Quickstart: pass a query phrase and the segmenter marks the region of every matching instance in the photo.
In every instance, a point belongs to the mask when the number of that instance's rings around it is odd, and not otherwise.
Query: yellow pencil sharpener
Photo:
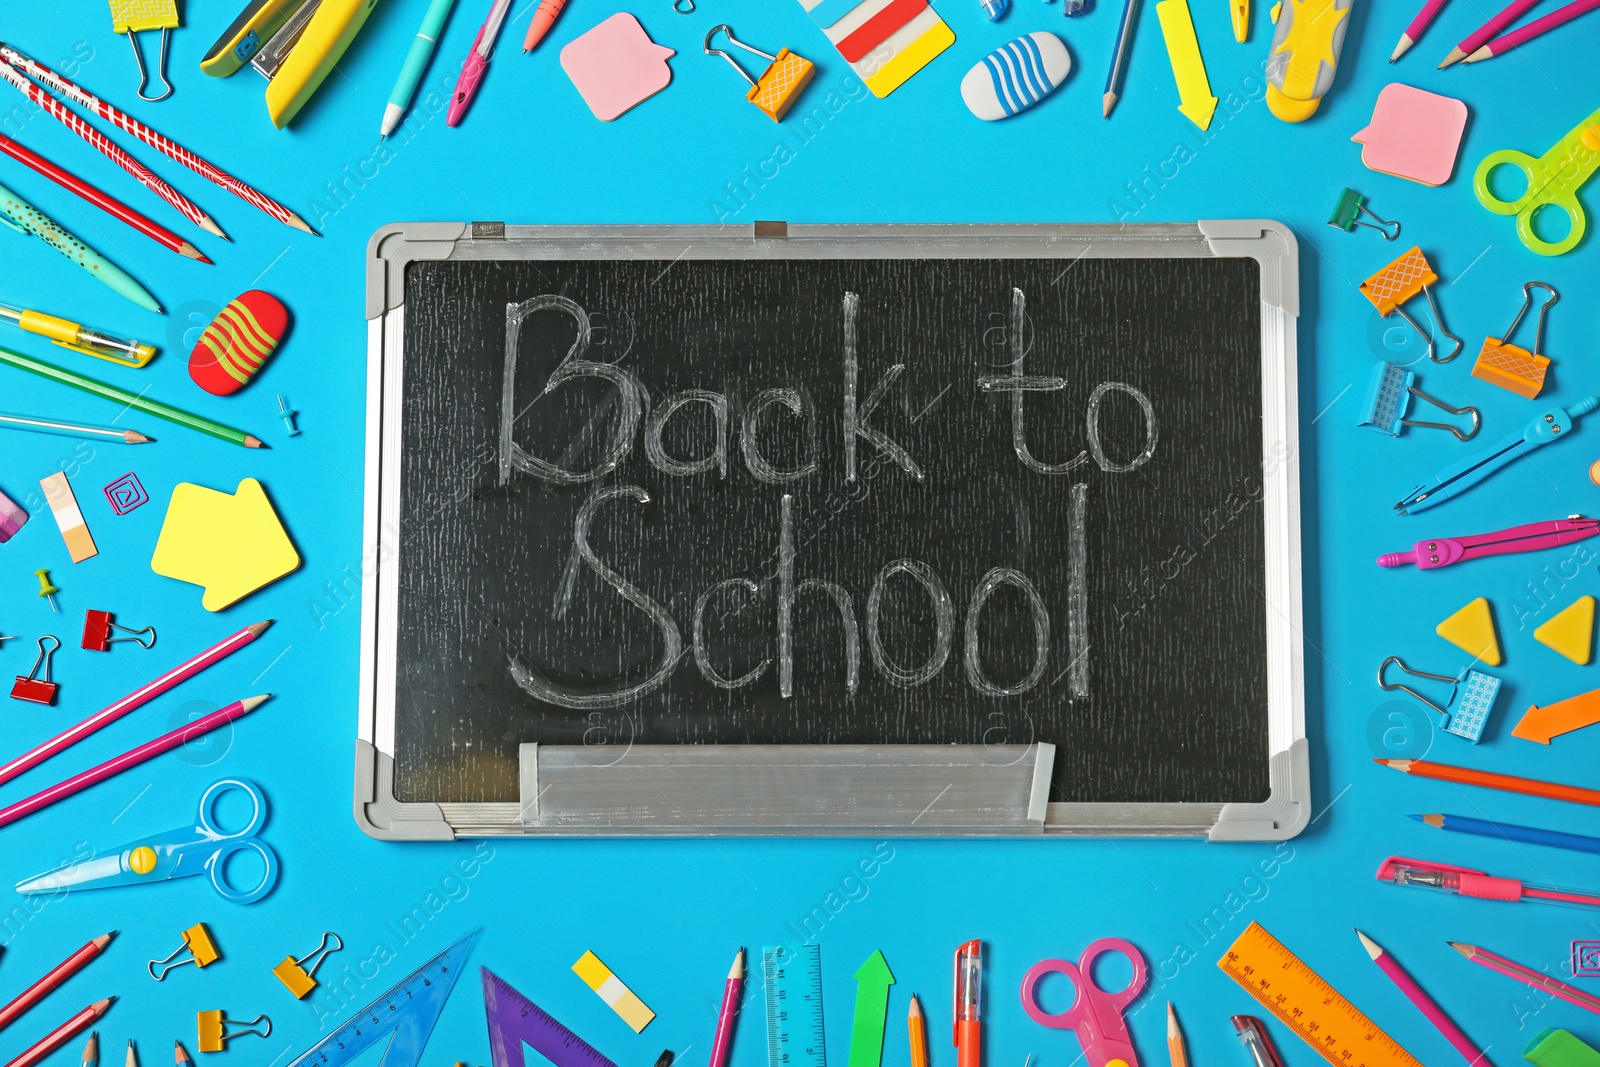
[[[706,36],[703,47],[706,54],[722,56],[750,86],[745,98],[776,122],[781,119],[814,75],[814,64],[784,47],[774,56],[737,40],[727,24],[718,24]],[[769,61],[769,65],[758,79],[753,79],[727,51],[712,46],[712,40],[718,32],[724,33],[731,45]]]

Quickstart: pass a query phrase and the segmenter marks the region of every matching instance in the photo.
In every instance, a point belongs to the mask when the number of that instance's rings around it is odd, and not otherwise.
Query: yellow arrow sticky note
[[[175,487],[151,563],[154,573],[206,587],[201,606],[210,611],[219,611],[298,568],[301,561],[259,481],[245,478],[232,495],[184,482]]]
[[[1202,130],[1208,129],[1218,101],[1212,94],[1187,0],[1163,0],[1155,5],[1180,97],[1179,111]]]

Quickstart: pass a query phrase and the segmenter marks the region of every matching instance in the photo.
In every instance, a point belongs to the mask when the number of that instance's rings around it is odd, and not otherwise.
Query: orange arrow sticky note
[[[232,495],[183,482],[175,488],[150,566],[155,573],[205,587],[202,605],[208,611],[221,610],[298,568],[300,559],[260,482],[245,478]]]
[[[1543,707],[1531,706],[1512,731],[1513,736],[1548,745],[1553,737],[1600,722],[1600,688]]]

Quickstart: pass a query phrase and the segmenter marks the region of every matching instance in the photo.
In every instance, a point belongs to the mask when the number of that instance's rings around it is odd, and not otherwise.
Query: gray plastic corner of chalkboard
[[[437,805],[426,803],[403,803],[395,799],[393,791],[394,775],[393,758],[359,737],[356,741],[356,758],[354,792],[354,817],[359,828],[371,838],[390,841],[446,841],[455,839],[455,833]]]
[[[1216,255],[1255,258],[1261,266],[1261,294],[1263,301],[1297,318],[1299,314],[1298,240],[1286,224],[1266,219],[1231,219],[1227,220],[1201,220],[1196,224]]]
[[[1298,835],[1309,824],[1311,811],[1308,741],[1300,737],[1286,750],[1273,754],[1270,766],[1271,793],[1266,801],[1258,804],[1225,804],[1207,837],[1212,841],[1227,842],[1288,840]]]
[[[374,319],[399,306],[404,300],[404,272],[408,263],[419,260],[437,260],[447,258],[455,249],[456,242],[467,231],[467,224],[458,222],[434,223],[392,223],[379,228],[369,240],[367,255],[366,319]]]

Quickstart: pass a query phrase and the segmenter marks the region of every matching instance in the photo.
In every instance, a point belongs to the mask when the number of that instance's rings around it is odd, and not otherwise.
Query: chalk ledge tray
[[[1279,221],[1245,219],[1138,225],[793,225],[759,222],[753,227],[671,226],[522,226],[497,223],[399,223],[382,227],[369,241],[366,264],[366,312],[369,340],[364,532],[367,559],[380,561],[362,599],[362,653],[354,782],[354,818],[364,832],[384,841],[447,840],[460,836],[588,836],[751,835],[1188,836],[1220,841],[1269,841],[1293,838],[1311,819],[1311,791],[1304,709],[1298,446],[1264,484],[1265,573],[1257,575],[1271,609],[1266,630],[1267,798],[1251,803],[1058,803],[1049,801],[1057,745],[633,745],[623,753],[577,745],[521,744],[516,753],[519,801],[403,802],[396,798],[397,621],[398,568],[393,562],[399,518],[400,394],[408,265],[443,260],[912,259],[1251,258],[1260,266],[1262,442],[1298,442],[1297,385],[1298,252],[1294,235]]]

